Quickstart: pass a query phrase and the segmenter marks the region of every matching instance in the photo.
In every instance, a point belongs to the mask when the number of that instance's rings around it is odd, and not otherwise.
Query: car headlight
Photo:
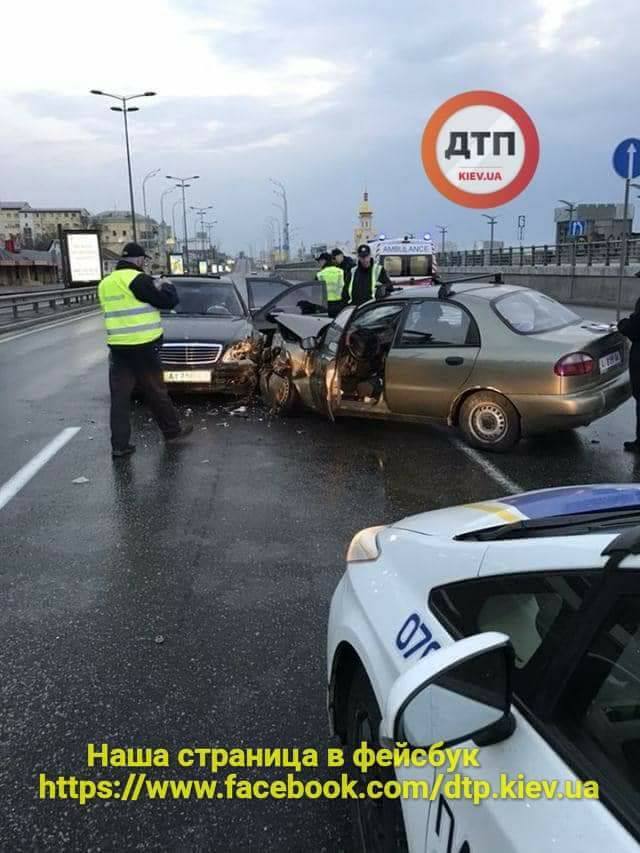
[[[374,526],[360,531],[354,536],[347,551],[346,562],[357,562],[374,561],[379,557],[381,552],[378,541],[378,535],[386,526]]]
[[[246,339],[237,342],[228,347],[223,354],[222,361],[227,363],[245,360],[249,359],[253,359],[256,347],[255,342],[251,339]]]

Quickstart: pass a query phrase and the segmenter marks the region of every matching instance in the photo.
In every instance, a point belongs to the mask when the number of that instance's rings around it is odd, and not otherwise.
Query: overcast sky
[[[517,214],[527,214],[526,243],[553,239],[553,209],[559,197],[586,202],[622,201],[623,183],[611,170],[611,153],[618,140],[640,134],[638,70],[637,0],[603,3],[590,0],[502,0],[431,2],[254,0],[110,0],[103,2],[34,0],[12,6],[2,41],[0,168],[0,198],[40,205],[86,206],[93,212],[115,207],[129,208],[120,116],[108,110],[108,100],[87,94],[90,87],[125,94],[153,88],[159,96],[139,101],[141,111],[131,116],[132,153],[139,208],[141,177],[157,166],[163,174],[201,175],[188,196],[191,205],[214,205],[224,249],[230,251],[265,244],[265,217],[279,215],[268,176],[282,180],[288,189],[293,244],[350,239],[363,186],[368,187],[377,229],[389,235],[434,231],[437,224],[449,225],[449,237],[463,247],[489,234],[480,212],[459,207],[440,196],[425,178],[420,159],[420,140],[425,123],[434,109],[451,96],[472,89],[492,89],[516,99],[534,119],[541,141],[541,162],[531,185],[512,203],[490,211],[499,218],[495,238],[515,243]],[[161,176],[147,183],[150,212],[159,218],[159,193],[167,184]]]

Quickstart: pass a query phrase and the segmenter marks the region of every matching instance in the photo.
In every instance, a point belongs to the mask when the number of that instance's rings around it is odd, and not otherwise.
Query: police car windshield
[[[205,280],[179,281],[173,280],[180,301],[174,309],[165,313],[184,315],[230,316],[241,317],[245,313],[232,284],[228,282]]]

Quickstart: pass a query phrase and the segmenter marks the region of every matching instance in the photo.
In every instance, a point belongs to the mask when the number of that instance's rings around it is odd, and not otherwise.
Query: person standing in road
[[[391,292],[392,283],[384,267],[373,260],[369,244],[362,244],[357,248],[358,264],[353,268],[349,282],[345,284],[343,295],[343,301],[345,305],[359,305],[374,298],[379,298]]]
[[[131,444],[130,407],[131,395],[135,387],[140,389],[166,441],[173,442],[193,432],[193,425],[181,425],[177,412],[169,396],[163,380],[160,355],[163,331],[159,309],[172,309],[179,301],[173,285],[167,281],[156,282],[144,272],[145,250],[138,243],[127,243],[115,270],[101,281],[98,287],[98,297],[103,313],[110,353],[109,364],[109,379],[111,398],[110,416],[112,455],[116,459],[132,454],[136,448]]]
[[[343,305],[342,298],[345,282],[343,271],[335,263],[331,255],[327,253],[322,253],[318,259],[324,264],[316,275],[317,280],[322,281],[325,285],[328,314],[332,318],[337,316]]]
[[[631,346],[629,360],[629,369],[632,391],[636,405],[636,440],[624,442],[625,451],[640,453],[640,298],[636,303],[634,311],[629,317],[621,319],[617,325],[618,330],[631,341]]]
[[[354,260],[351,257],[345,256],[344,252],[339,247],[332,250],[331,255],[334,264],[343,271],[345,286],[350,282],[351,272],[355,264]]]

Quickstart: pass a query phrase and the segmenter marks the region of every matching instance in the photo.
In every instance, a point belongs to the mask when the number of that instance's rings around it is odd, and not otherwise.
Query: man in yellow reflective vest
[[[383,266],[373,260],[369,244],[362,244],[357,248],[358,263],[351,271],[350,281],[344,286],[343,301],[345,305],[359,305],[372,299],[382,297],[392,291],[392,282]]]
[[[329,317],[335,317],[340,311],[342,307],[342,297],[345,284],[345,280],[343,270],[338,267],[330,254],[324,252],[317,258],[322,267],[316,275],[316,279],[323,282],[325,285],[328,313]]]
[[[172,309],[179,301],[174,286],[169,282],[157,282],[144,272],[145,250],[137,243],[127,243],[115,270],[101,281],[98,287],[98,297],[103,313],[110,355],[109,364],[109,378],[111,397],[110,416],[112,455],[115,459],[135,453],[135,445],[131,445],[130,406],[131,395],[135,387],[141,391],[166,441],[173,442],[193,432],[193,425],[181,425],[177,412],[168,394],[163,378],[160,354],[163,334],[160,309]]]

